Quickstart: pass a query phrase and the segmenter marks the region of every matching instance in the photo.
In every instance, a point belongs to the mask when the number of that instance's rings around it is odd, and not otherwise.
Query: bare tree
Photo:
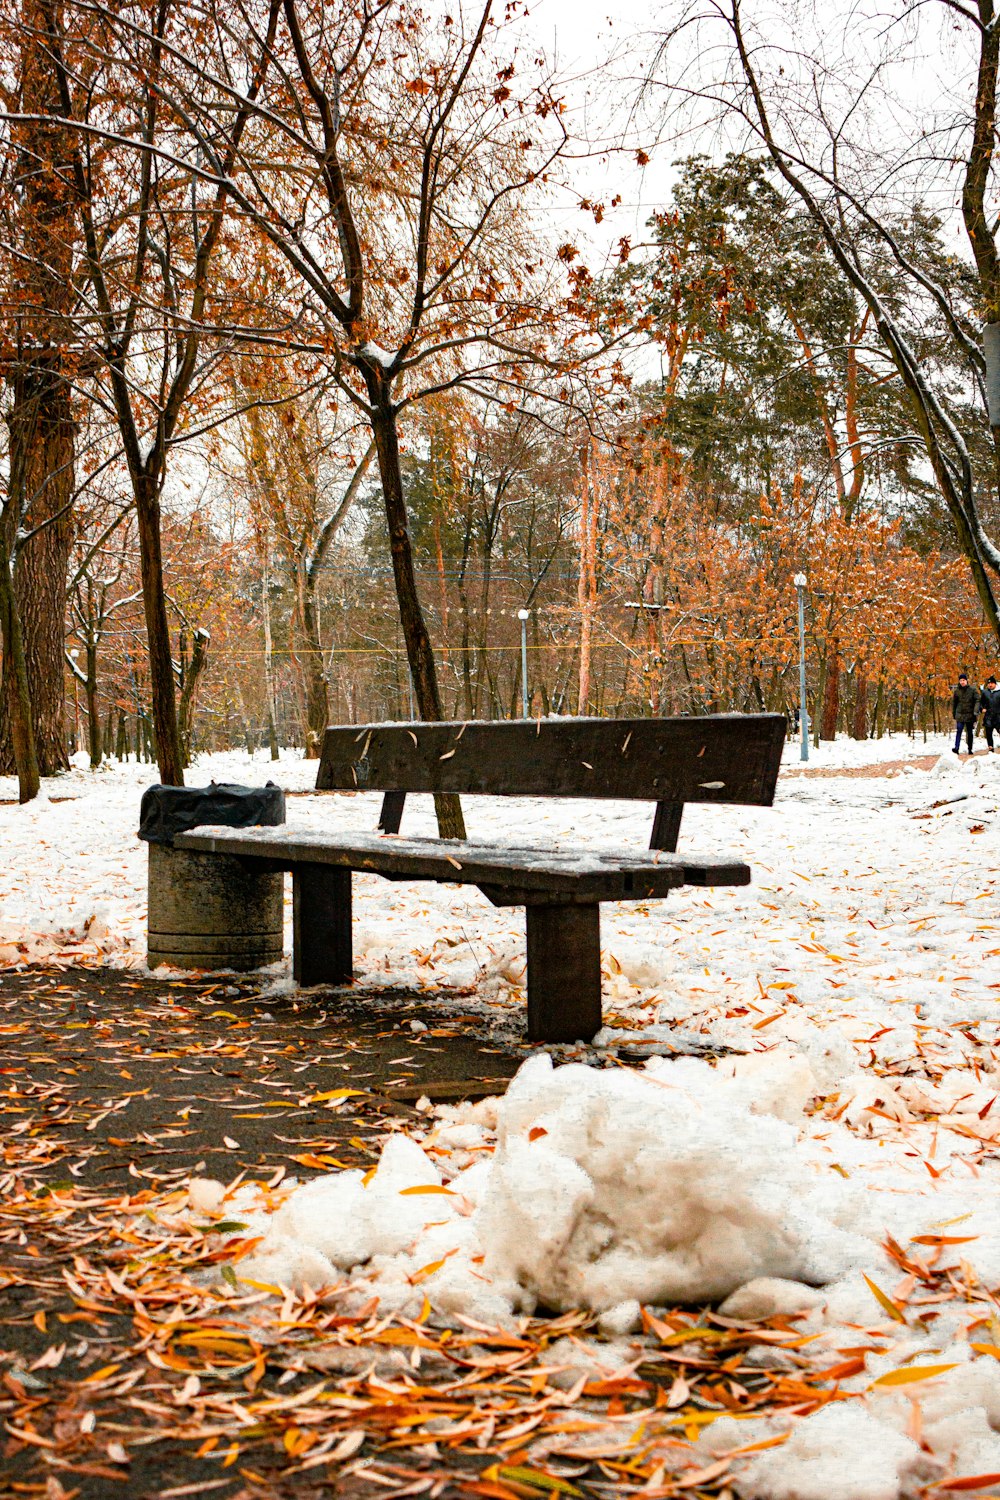
[[[19,799],[22,804],[38,796],[40,784],[31,701],[21,623],[13,576],[13,556],[21,507],[15,501],[19,486],[15,475],[14,480],[0,508],[0,644],[3,648],[4,694],[9,719],[14,759],[19,785]]]
[[[352,432],[344,431],[326,379],[310,380],[306,369],[298,377],[288,361],[241,360],[234,364],[239,462],[232,478],[246,499],[265,572],[273,551],[292,598],[292,654],[301,678],[304,703],[306,758],[318,758],[328,717],[328,693],[319,623],[318,587],[329,548],[346,523],[376,453],[373,440],[359,457],[351,450]],[[353,426],[358,426],[354,409],[349,407]]]
[[[68,651],[66,657],[71,672],[84,691],[88,718],[88,746],[91,769],[98,767],[109,747],[104,744],[99,703],[99,660],[102,643],[117,613],[141,598],[141,593],[117,591],[128,568],[133,538],[124,524],[131,512],[120,508],[109,515],[103,513],[96,521],[93,534],[87,538],[78,537],[75,565],[67,582],[72,635],[82,643],[85,663],[82,669]],[[113,550],[109,545],[120,528],[122,532]]]
[[[886,370],[906,391],[916,428],[991,629],[1000,643],[1000,550],[984,520],[984,495],[995,514],[1000,463],[1000,429],[988,427],[980,321],[1000,321],[1000,259],[997,252],[996,101],[1000,17],[992,1],[939,0],[929,8],[910,4],[886,24],[882,16],[862,35],[863,20],[855,10],[841,19],[846,30],[838,53],[828,13],[815,13],[816,35],[807,41],[790,34],[768,41],[755,29],[743,0],[717,0],[710,13],[725,26],[732,44],[733,69],[710,76],[688,94],[743,123],[769,157],[780,177],[807,209],[837,266],[866,308]],[[975,77],[967,80],[973,106],[921,92],[910,129],[898,69],[929,41],[937,48],[953,28],[964,29],[975,54]],[[927,193],[942,190],[959,198],[973,265],[927,253]],[[959,67],[965,56],[957,47],[952,59]]]
[[[8,110],[6,118],[14,129],[57,129],[70,146],[64,164],[80,219],[82,306],[76,316],[76,337],[86,349],[93,396],[117,422],[137,519],[155,741],[161,777],[169,784],[183,784],[183,755],[179,734],[163,572],[160,502],[172,450],[184,437],[184,420],[207,384],[218,345],[217,303],[231,304],[219,283],[219,256],[230,198],[229,179],[270,56],[267,14],[256,53],[231,58],[224,88],[225,122],[213,128],[211,148],[216,171],[212,184],[177,150],[179,130],[165,97],[171,92],[171,65],[180,48],[188,58],[203,56],[211,45],[196,9],[173,0],[140,0],[125,6],[44,3],[45,55],[54,80],[54,97],[37,111]],[[207,111],[220,100],[218,90],[202,102]],[[277,5],[270,9],[271,31],[277,19]]]
[[[428,720],[443,716],[434,656],[416,582],[401,464],[401,420],[411,405],[459,384],[518,404],[530,388],[568,365],[552,279],[558,260],[546,261],[528,223],[527,202],[548,180],[567,151],[569,138],[555,86],[538,58],[520,75],[516,47],[487,4],[468,30],[460,11],[437,25],[415,8],[366,0],[346,10],[322,0],[280,0],[280,27],[273,6],[257,20],[245,6],[235,27],[229,10],[217,29],[223,56],[212,66],[191,64],[182,95],[171,94],[171,107],[200,155],[200,177],[232,199],[294,272],[305,308],[301,331],[322,353],[339,388],[368,424],[376,451],[401,624],[419,711]],[[252,102],[228,81],[238,72],[231,56],[266,49],[275,59]],[[230,109],[253,117],[230,156],[219,148],[219,106],[228,96]],[[465,830],[456,798],[437,805],[441,832],[459,837]]]

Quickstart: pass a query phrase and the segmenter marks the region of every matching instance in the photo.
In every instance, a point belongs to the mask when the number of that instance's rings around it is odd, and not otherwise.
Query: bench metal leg
[[[305,987],[323,984],[340,985],[350,982],[353,976],[353,959],[351,925],[351,870],[311,864],[293,867],[293,971],[296,982]]]
[[[526,906],[528,1014],[528,1040],[554,1042],[589,1041],[602,1026],[600,952],[600,905],[563,905]]]

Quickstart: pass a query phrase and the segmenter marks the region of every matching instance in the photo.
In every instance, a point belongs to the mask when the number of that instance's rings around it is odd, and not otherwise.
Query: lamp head
[[[517,617],[520,621],[524,622],[528,620],[530,616],[530,611],[522,608],[517,611]]]
[[[798,589],[802,589],[806,587],[807,583],[806,575],[802,572],[798,572],[793,578],[794,586]]]

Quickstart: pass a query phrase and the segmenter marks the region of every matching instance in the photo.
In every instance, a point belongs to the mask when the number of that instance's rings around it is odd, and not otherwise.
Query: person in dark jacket
[[[959,672],[957,685],[953,692],[952,705],[953,718],[956,724],[956,733],[953,753],[959,754],[963,729],[966,736],[969,755],[973,753],[973,738],[975,723],[979,708],[980,695],[977,689],[971,685],[966,672]]]
[[[983,728],[989,752],[994,753],[993,735],[995,730],[1000,730],[1000,688],[995,677],[991,675],[987,678],[980,695],[980,708],[983,714]]]

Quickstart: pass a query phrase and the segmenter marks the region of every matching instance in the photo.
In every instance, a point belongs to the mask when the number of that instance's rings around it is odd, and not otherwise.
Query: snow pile
[[[548,1055],[535,1055],[523,1065],[503,1098],[458,1110],[422,1145],[401,1134],[389,1138],[374,1174],[344,1171],[298,1186],[274,1215],[243,1215],[249,1231],[263,1238],[237,1269],[244,1279],[285,1286],[334,1284],[348,1271],[359,1297],[377,1296],[381,1311],[418,1315],[426,1296],[435,1313],[502,1322],[537,1308],[605,1311],[625,1304],[715,1301],[759,1277],[825,1284],[872,1256],[873,1243],[852,1228],[863,1217],[863,1195],[798,1146],[794,1128],[765,1110],[787,1100],[758,1069],[730,1079],[697,1060],[655,1061],[645,1073],[593,1069],[577,1063],[554,1069]],[[448,1183],[430,1152],[451,1159]],[[210,1189],[198,1187],[198,1206],[210,1206]],[[801,1087],[799,1058],[787,1065]],[[495,1151],[476,1160],[495,1135]]]
[[[762,1275],[825,1284],[870,1248],[842,1227],[851,1195],[840,1179],[813,1171],[797,1150],[795,1130],[768,1114],[751,1113],[757,1101],[766,1110],[774,1097],[756,1098],[748,1074],[731,1082],[697,1060],[657,1061],[647,1073],[596,1071],[577,1064],[553,1070],[547,1057],[525,1063],[497,1111],[498,1146],[477,1218],[490,1273],[515,1282],[545,1307],[605,1309],[619,1302],[664,1303],[716,1300]]]
[[[423,1138],[393,1133],[372,1172],[342,1171],[296,1186],[272,1212],[249,1186],[191,1183],[191,1209],[229,1223],[235,1274],[255,1287],[334,1290],[338,1309],[477,1326],[515,1326],[518,1315],[578,1308],[598,1312],[601,1340],[562,1337],[545,1354],[554,1386],[618,1377],[648,1357],[648,1338],[637,1334],[643,1306],[719,1303],[722,1316],[748,1325],[775,1317],[795,1319],[803,1353],[817,1374],[830,1367],[829,1403],[807,1415],[718,1416],[690,1448],[678,1442],[676,1417],[665,1411],[650,1420],[649,1441],[662,1443],[670,1468],[730,1462],[727,1481],[741,1500],[914,1500],[924,1486],[974,1476],[981,1493],[1000,1493],[1000,1439],[1000,1358],[990,1354],[999,1331],[989,1290],[1000,1284],[1000,1183],[992,1169],[951,1183],[930,1179],[915,1148],[909,1165],[849,1124],[816,1111],[818,1081],[800,1052],[779,1050],[711,1065],[700,1060],[652,1058],[642,1071],[553,1064],[546,1054],[529,1057],[502,1098],[439,1109]],[[945,1225],[941,1246],[967,1289],[966,1295],[907,1299],[885,1235],[921,1255]],[[746,1364],[780,1369],[784,1352],[767,1343],[746,1350]],[[951,1102],[960,1080],[944,1073],[936,1086],[939,1106]],[[906,1126],[917,1147],[939,1127],[917,1119]],[[887,1317],[885,1297],[903,1297],[905,1321]],[[838,1368],[862,1348],[857,1374]],[[856,1098],[853,1075],[844,1081],[843,1098]]]
[[[1000,1365],[991,1357],[972,1358],[967,1345],[944,1350],[956,1363],[945,1361],[936,1366],[909,1366],[915,1383],[897,1388],[869,1386],[854,1399],[836,1399],[790,1426],[779,1418],[745,1421],[724,1417],[713,1423],[698,1446],[704,1456],[731,1454],[741,1466],[731,1480],[741,1500],[913,1500],[932,1484],[951,1494],[948,1479],[957,1481],[955,1488],[994,1496],[1000,1492]],[[751,1455],[746,1450],[767,1442],[780,1444]],[[921,1379],[925,1371],[941,1371]]]
[[[874,1417],[862,1404],[830,1404],[798,1425],[785,1445],[757,1456],[738,1482],[738,1493],[748,1500],[897,1500],[901,1494],[913,1495],[919,1487],[938,1476],[941,1468],[923,1452],[915,1440]]]

